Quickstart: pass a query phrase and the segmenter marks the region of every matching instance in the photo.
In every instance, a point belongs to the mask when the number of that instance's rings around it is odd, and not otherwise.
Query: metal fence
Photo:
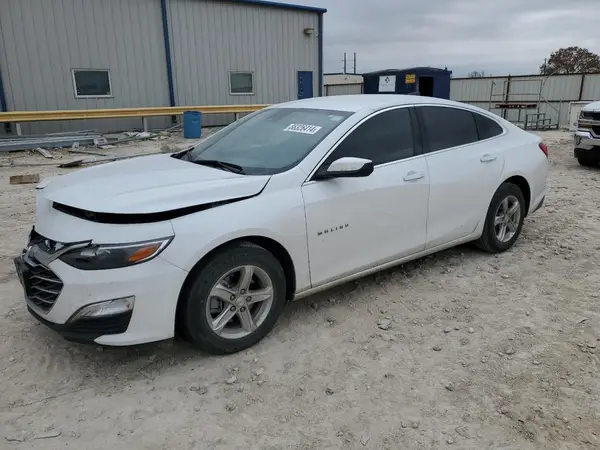
[[[543,114],[551,123],[560,127],[568,127],[571,121],[569,114],[571,102],[588,102],[600,100],[600,74],[551,75],[550,76],[534,75],[508,76],[477,78],[455,78],[451,79],[450,99],[470,104],[488,110],[513,122],[519,122],[523,123],[527,114],[536,113]],[[355,94],[363,94],[363,83],[352,83],[350,84],[328,84],[324,86],[324,95],[329,96]],[[502,104],[536,104],[535,108],[522,110],[516,109],[503,109],[495,107]]]
[[[577,74],[573,75],[559,75],[549,76],[533,75],[475,78],[456,78],[451,80],[451,87],[450,98],[456,101],[468,103],[490,111],[514,122],[519,122],[519,110],[500,109],[495,106],[502,104],[515,104],[534,103],[539,104],[539,112],[545,114],[553,123],[566,128],[570,124],[569,110],[569,103],[574,102],[588,102],[600,100],[600,74]],[[520,114],[525,115],[524,111]]]

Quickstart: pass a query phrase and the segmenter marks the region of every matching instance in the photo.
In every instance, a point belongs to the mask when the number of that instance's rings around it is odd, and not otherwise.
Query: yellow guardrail
[[[205,114],[250,113],[264,108],[268,105],[232,105],[210,106],[194,106],[160,107],[127,108],[107,109],[73,110],[39,111],[24,111],[0,112],[0,123],[13,123],[41,121],[95,119],[124,118],[138,117],[142,118],[160,116],[169,116],[180,115],[187,111],[198,111]]]

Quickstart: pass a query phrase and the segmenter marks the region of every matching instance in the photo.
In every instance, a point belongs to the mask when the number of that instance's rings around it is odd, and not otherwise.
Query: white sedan
[[[88,168],[41,183],[38,187],[36,221],[26,248],[14,261],[25,292],[26,304],[32,315],[70,340],[118,346],[168,339],[180,332],[202,350],[223,355],[250,347],[268,334],[289,301],[440,250],[472,241],[487,252],[502,252],[512,247],[520,233],[524,218],[542,206],[546,195],[547,147],[535,136],[480,108],[441,99],[394,95],[359,95],[308,99],[276,105],[246,116],[187,150],[170,155],[147,156]]]

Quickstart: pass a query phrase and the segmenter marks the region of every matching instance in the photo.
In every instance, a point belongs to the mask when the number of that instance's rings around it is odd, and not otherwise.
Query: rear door
[[[429,184],[426,162],[421,152],[421,142],[413,109],[403,107],[375,113],[361,123],[343,139],[318,167],[325,169],[334,161],[342,157],[357,157],[372,160],[376,168],[370,176],[359,178],[337,178],[325,180],[308,180],[302,188],[305,205],[311,280],[314,287],[398,258],[422,251],[425,245]]]
[[[416,106],[423,135],[426,158],[430,179],[429,212],[428,216],[426,249],[431,248],[463,238],[474,232],[479,223],[484,220],[492,197],[500,183],[503,169],[503,149],[498,136],[504,132],[503,128],[493,120],[468,110],[449,106],[436,106]]]

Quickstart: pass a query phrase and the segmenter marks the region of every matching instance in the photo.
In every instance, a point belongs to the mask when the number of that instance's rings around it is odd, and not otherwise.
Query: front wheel
[[[498,189],[493,197],[488,210],[482,235],[478,241],[476,241],[476,245],[483,250],[492,253],[498,253],[503,252],[511,248],[520,234],[522,227],[526,210],[525,200],[521,189],[517,186],[511,183],[504,183]]]
[[[182,296],[183,305],[180,311],[180,318],[185,334],[194,345],[204,351],[215,354],[228,354],[238,352],[252,346],[266,336],[274,326],[286,303],[286,279],[281,264],[272,254],[262,247],[249,243],[242,242],[233,245],[219,252],[198,271],[192,275],[194,279]]]

